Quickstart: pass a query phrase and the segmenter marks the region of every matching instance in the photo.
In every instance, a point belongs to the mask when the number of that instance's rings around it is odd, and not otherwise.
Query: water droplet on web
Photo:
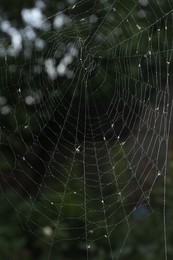
[[[90,249],[92,247],[89,245],[87,245],[87,249]]]
[[[170,61],[167,61],[168,66],[170,63]]]
[[[148,51],[148,54],[151,55],[151,51]]]
[[[73,193],[76,194],[76,192]]]
[[[108,238],[108,236],[106,235],[103,236],[106,238]]]
[[[23,159],[24,162],[26,160],[24,155],[22,159]]]
[[[138,24],[136,25],[139,30],[141,30],[141,26],[139,26]]]
[[[159,176],[162,174],[159,170],[158,175]]]
[[[84,18],[83,18],[79,21],[84,21],[86,19]]]
[[[122,146],[126,143],[124,142],[122,142],[121,145]]]
[[[112,129],[114,127],[114,123],[112,123],[111,125]]]
[[[120,136],[118,136],[117,139],[120,139]]]
[[[158,32],[160,32],[160,28],[158,28]]]
[[[80,151],[80,147],[79,145],[76,149],[76,152],[79,153]]]
[[[51,227],[49,226],[45,226],[43,229],[44,236],[45,235],[50,237],[52,235],[53,231]]]
[[[103,137],[103,140],[106,141],[106,137]]]
[[[152,38],[150,37],[148,39],[150,42]]]
[[[119,192],[117,193],[118,199],[117,197],[117,202],[120,202],[121,200],[121,192]]]
[[[159,107],[157,107],[156,106],[155,111],[158,111],[159,109]]]
[[[18,92],[21,93],[21,88],[20,89],[19,87]]]
[[[94,231],[93,230],[89,230],[89,233],[93,234]]]
[[[103,205],[104,201],[104,200],[102,200],[101,202]]]
[[[141,64],[139,64],[138,66],[140,69],[141,65]]]
[[[77,6],[75,5],[74,5],[70,8],[73,9]]]
[[[51,202],[52,205],[55,203]]]
[[[165,26],[165,30],[167,30],[167,26]]]

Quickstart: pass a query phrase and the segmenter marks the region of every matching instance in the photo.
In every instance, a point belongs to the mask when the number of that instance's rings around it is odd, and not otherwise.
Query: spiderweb
[[[2,200],[16,213],[12,215],[28,236],[39,244],[45,244],[45,255],[52,260],[55,253],[63,259],[131,259],[135,246],[136,230],[141,228],[141,222],[145,224],[154,215],[161,217],[160,245],[159,251],[163,259],[167,259],[166,211],[165,213],[167,157],[171,108],[170,87],[172,60],[172,11],[173,5],[171,1],[108,1],[65,1],[57,6],[47,15],[42,2],[37,1],[37,8],[21,10],[22,18],[26,25],[22,28],[16,28],[4,20],[1,27],[2,36],[1,45],[1,94],[0,98],[1,124],[0,154],[1,186]],[[12,35],[14,30],[23,44],[16,45]],[[30,18],[31,12],[39,12],[36,20]],[[150,236],[150,244],[158,238]],[[71,256],[67,252],[67,248],[71,248]]]

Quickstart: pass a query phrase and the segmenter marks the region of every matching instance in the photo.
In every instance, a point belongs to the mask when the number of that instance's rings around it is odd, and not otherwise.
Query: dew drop
[[[51,202],[52,205],[55,203]]]
[[[51,227],[49,226],[45,226],[43,229],[44,236],[45,235],[49,237],[52,235],[53,231]]]
[[[24,155],[22,159],[23,159],[24,162],[26,160]]]
[[[160,170],[158,173],[158,176],[162,175],[161,174]]]
[[[76,149],[76,152],[79,153],[80,151],[80,147],[79,145]]]
[[[89,245],[87,245],[87,248],[90,249],[92,247]]]

